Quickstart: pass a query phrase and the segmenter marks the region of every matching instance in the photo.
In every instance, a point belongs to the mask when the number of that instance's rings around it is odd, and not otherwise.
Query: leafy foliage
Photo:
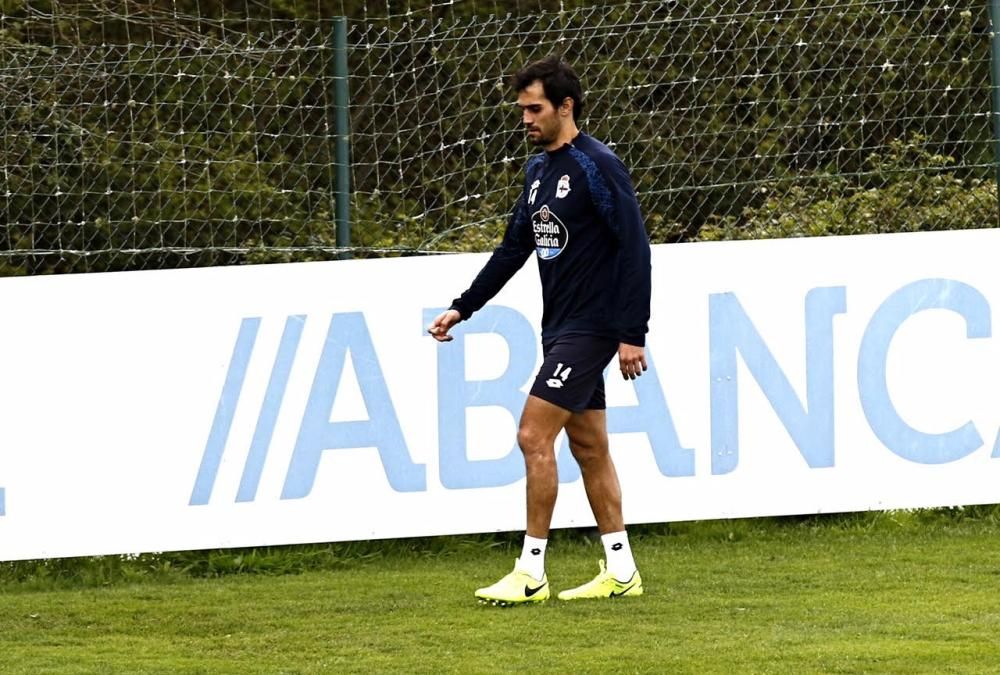
[[[768,196],[761,206],[747,208],[739,217],[727,216],[702,228],[699,235],[700,240],[757,239],[809,236],[838,235],[993,227],[997,225],[997,184],[979,179],[960,179],[951,169],[953,158],[929,153],[922,136],[916,135],[908,141],[892,141],[886,154],[874,154],[869,157],[870,187],[850,183],[846,178],[837,175],[817,177],[813,185],[796,185],[786,192]]]
[[[489,250],[498,241],[519,188],[523,163],[531,151],[517,131],[505,78],[517,65],[548,52],[561,52],[582,71],[588,95],[585,130],[610,143],[631,169],[653,242],[993,226],[997,216],[989,111],[989,17],[982,4],[964,0],[943,7],[909,0],[817,7],[805,0],[595,3],[582,0],[409,1],[316,3],[299,0],[259,3],[182,0],[67,2],[52,0],[0,0],[0,126],[4,194],[0,196],[0,274],[37,274],[338,258],[334,219],[335,185],[332,18],[349,17],[353,193],[351,203],[355,256]]]

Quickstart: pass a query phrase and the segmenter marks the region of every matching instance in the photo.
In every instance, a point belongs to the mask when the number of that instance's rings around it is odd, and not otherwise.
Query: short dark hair
[[[552,55],[528,64],[512,76],[511,83],[514,89],[519,92],[524,90],[536,81],[541,81],[546,98],[551,101],[557,109],[567,97],[573,100],[573,113],[574,121],[578,120],[583,111],[584,104],[582,86],[579,78],[571,66],[556,55]]]

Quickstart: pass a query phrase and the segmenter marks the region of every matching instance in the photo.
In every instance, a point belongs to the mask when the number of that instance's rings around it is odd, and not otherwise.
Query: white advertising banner
[[[516,530],[524,528],[524,466],[515,439],[517,417],[542,356],[539,344],[540,290],[534,260],[483,311],[459,326],[451,343],[439,344],[425,333],[426,324],[469,284],[488,256],[474,254],[439,257],[0,279],[1,346],[5,359],[0,397],[0,556],[1,560]],[[635,382],[622,381],[613,362],[607,376],[608,424],[629,523],[989,503],[1000,501],[1000,351],[992,334],[992,303],[1000,303],[1000,279],[995,260],[1000,230],[656,246],[653,250],[653,317],[647,345],[651,369]],[[557,448],[561,486],[554,527],[593,525],[578,470],[561,438]]]

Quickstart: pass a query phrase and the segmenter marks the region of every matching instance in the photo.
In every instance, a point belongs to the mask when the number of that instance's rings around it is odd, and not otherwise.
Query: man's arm
[[[510,218],[502,241],[470,286],[460,297],[453,300],[451,307],[436,318],[428,328],[428,332],[438,341],[445,342],[453,339],[447,332],[461,320],[466,320],[493,298],[522,266],[534,249],[534,241],[530,227],[523,193],[518,201]]]
[[[612,196],[612,210],[608,215],[608,223],[618,243],[618,276],[616,280],[615,321],[619,335],[619,362],[623,378],[634,379],[647,369],[644,348],[650,313],[651,287],[651,258],[649,241],[630,176],[622,163],[616,159],[601,167]]]

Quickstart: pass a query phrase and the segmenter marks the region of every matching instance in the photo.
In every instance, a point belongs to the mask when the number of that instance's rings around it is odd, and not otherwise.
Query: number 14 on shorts
[[[564,367],[564,363],[559,363],[556,368],[553,374],[553,377],[547,380],[546,383],[548,387],[557,389],[562,387],[570,375],[573,367]]]

